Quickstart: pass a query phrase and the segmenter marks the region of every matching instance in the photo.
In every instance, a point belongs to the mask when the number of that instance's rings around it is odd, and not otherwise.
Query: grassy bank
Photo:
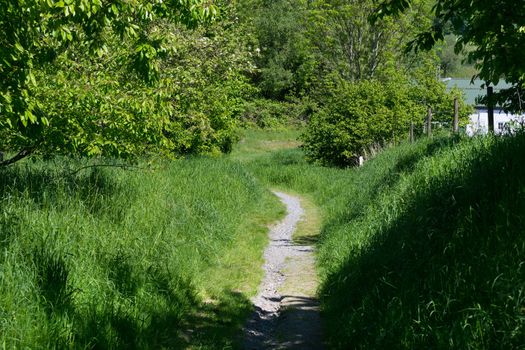
[[[155,165],[152,169],[128,171],[114,168],[89,168],[73,174],[80,165],[69,162],[26,162],[0,171],[0,343],[5,348],[120,348],[124,349],[193,348],[221,348],[233,346],[241,325],[251,307],[248,297],[254,293],[260,277],[261,254],[266,241],[266,224],[276,219],[283,211],[275,199],[243,168],[223,159],[195,159]]]
[[[300,130],[265,132],[252,130],[247,132],[231,156],[218,159],[199,159],[161,163],[147,169],[89,168],[74,173],[82,165],[71,162],[26,162],[0,171],[0,343],[5,348],[120,348],[124,349],[189,348],[213,349],[235,347],[240,328],[251,307],[249,300],[261,276],[261,254],[266,243],[266,225],[284,213],[282,207],[268,191],[268,187],[300,194],[312,220],[303,222],[296,239],[317,243],[325,332],[330,348],[386,349],[393,348],[519,349],[525,347],[525,238],[523,232],[525,217],[525,134],[510,138],[456,138],[444,136],[389,148],[359,169],[324,168],[306,163],[296,140]],[[320,236],[314,233],[320,223]]]
[[[300,150],[291,145],[292,134],[277,136],[252,131],[249,136],[252,140],[250,147],[257,150],[258,156],[251,159],[239,158],[269,186],[291,190],[310,196],[321,209],[322,227],[319,245],[319,264],[323,283],[320,292],[324,313],[326,334],[331,348],[349,349],[421,348],[494,349],[524,348],[525,344],[525,242],[522,225],[525,220],[525,135],[512,138],[452,138],[447,136],[421,140],[412,145],[406,144],[388,149],[359,169],[329,169],[306,164]],[[290,137],[289,149],[273,150],[268,145],[286,142]]]

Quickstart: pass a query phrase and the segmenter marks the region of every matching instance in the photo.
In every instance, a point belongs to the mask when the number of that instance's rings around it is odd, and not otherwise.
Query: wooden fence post
[[[489,133],[494,133],[494,115],[493,94],[493,89],[492,85],[487,87],[487,92],[488,122],[488,129]]]
[[[409,133],[409,142],[412,143],[414,142],[414,124],[411,120],[410,124]]]
[[[432,108],[430,107],[428,108],[427,123],[427,135],[430,136],[432,135],[432,124],[431,126],[432,120]]]
[[[456,96],[454,99],[454,113],[453,128],[453,132],[457,134],[459,131],[459,108],[458,99]]]

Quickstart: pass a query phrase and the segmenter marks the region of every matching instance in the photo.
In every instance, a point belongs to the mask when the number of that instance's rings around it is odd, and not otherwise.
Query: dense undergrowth
[[[266,224],[276,218],[282,210],[264,188],[239,166],[220,159],[191,159],[182,161],[161,163],[150,169],[129,171],[112,168],[88,168],[74,174],[73,169],[82,166],[71,161],[25,163],[0,170],[0,342],[4,348],[25,348],[40,349],[63,348],[81,349],[88,348],[152,349],[167,348],[222,348],[232,346],[251,305],[248,298],[254,291],[260,277],[261,253],[266,242]]]
[[[290,149],[271,151],[271,143],[285,145],[291,134],[271,135],[272,140],[257,140],[264,137],[255,133],[248,137],[256,141],[240,147],[257,149],[257,143],[264,146],[255,158],[238,157],[255,173],[269,185],[295,191],[310,196],[322,209],[323,223],[319,244],[319,261],[322,286],[320,291],[327,339],[331,348],[387,349],[391,348],[412,349],[516,349],[525,347],[525,237],[523,231],[525,216],[525,135],[502,137],[459,138],[443,136],[389,148],[359,169],[330,169],[307,164],[301,151],[289,143]]]

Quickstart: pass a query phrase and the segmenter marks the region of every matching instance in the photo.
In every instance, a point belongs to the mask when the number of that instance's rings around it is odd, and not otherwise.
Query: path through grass
[[[296,140],[297,130],[281,132],[249,131],[230,157],[155,163],[154,169],[135,170],[89,168],[75,174],[71,171],[85,164],[73,162],[24,162],[0,171],[0,343],[6,348],[104,348],[127,349],[188,348],[211,349],[235,347],[243,321],[251,311],[250,300],[262,275],[260,269],[268,224],[285,214],[282,207],[267,188],[301,194],[312,219],[301,227],[295,241],[317,243],[321,303],[329,348],[398,348],[517,349],[525,347],[525,240],[523,226],[525,219],[525,134],[510,138],[490,137],[478,138],[436,137],[387,149],[360,169],[336,169],[307,164]]]
[[[319,243],[319,263],[322,286],[320,293],[326,332],[330,348],[341,349],[412,349],[416,348],[505,349],[525,348],[525,271],[522,267],[525,253],[523,224],[525,217],[525,134],[510,138],[500,137],[460,138],[444,135],[387,149],[360,169],[330,169],[307,164],[300,149],[292,148],[277,150],[266,149],[261,141],[265,138],[283,143],[290,134],[264,136],[264,132],[251,131],[258,156],[242,160],[244,165],[268,186],[308,195],[320,209],[322,221]]]

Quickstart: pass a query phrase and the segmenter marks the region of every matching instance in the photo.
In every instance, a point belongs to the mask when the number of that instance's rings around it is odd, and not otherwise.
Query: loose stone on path
[[[269,231],[270,242],[264,253],[265,263],[263,267],[265,276],[259,288],[259,292],[252,300],[255,308],[255,312],[245,326],[245,337],[243,345],[245,349],[323,349],[321,329],[321,323],[319,315],[319,303],[315,296],[317,285],[317,277],[315,271],[315,258],[312,246],[293,244],[292,235],[304,214],[299,198],[280,192],[274,192],[287,207],[287,216]]]

